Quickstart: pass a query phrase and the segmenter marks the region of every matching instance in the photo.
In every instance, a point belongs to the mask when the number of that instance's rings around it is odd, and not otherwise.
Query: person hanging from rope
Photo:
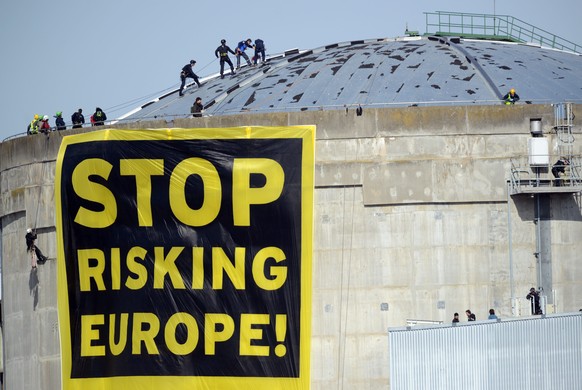
[[[196,63],[196,61],[194,60],[190,60],[189,64],[186,64],[182,69],[180,74],[181,84],[179,92],[179,96],[183,96],[183,90],[186,82],[186,78],[192,78],[195,82],[197,85],[199,89],[201,85],[198,76],[194,73],[192,68],[193,68]]]
[[[233,64],[228,55],[229,52],[235,55],[235,53],[230,47],[226,45],[226,40],[222,38],[221,44],[215,51],[215,56],[220,59],[220,71],[221,79],[225,78],[224,77],[224,64],[227,63],[229,64],[231,71],[231,75],[235,75],[234,68]]]
[[[36,269],[37,264],[44,264],[46,261],[48,257],[44,256],[40,250],[35,244],[37,237],[36,231],[28,227],[26,237],[27,252],[31,255],[31,263],[32,269]]]

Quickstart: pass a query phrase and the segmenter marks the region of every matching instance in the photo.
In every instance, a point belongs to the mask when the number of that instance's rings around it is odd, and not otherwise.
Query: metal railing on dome
[[[467,38],[500,40],[516,42],[538,44],[542,46],[582,54],[582,46],[574,43],[519,19],[508,15],[501,15],[466,13],[437,11],[435,12],[425,12],[426,20],[426,35],[457,36]]]

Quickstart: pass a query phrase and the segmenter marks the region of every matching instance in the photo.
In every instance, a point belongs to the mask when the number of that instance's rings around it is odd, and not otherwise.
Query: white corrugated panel
[[[481,321],[456,325],[389,329],[390,366],[390,390],[433,389],[489,389],[493,390],[506,389],[519,390],[582,389],[582,313],[577,313],[496,321]]]

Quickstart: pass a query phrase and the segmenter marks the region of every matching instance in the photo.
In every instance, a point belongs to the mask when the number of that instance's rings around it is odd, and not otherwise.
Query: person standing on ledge
[[[526,299],[530,300],[531,304],[531,308],[532,314],[536,315],[540,315],[544,313],[543,312],[540,305],[540,296],[538,291],[536,291],[534,287],[532,287],[526,297]]]
[[[560,157],[557,162],[553,165],[551,171],[556,180],[555,181],[555,185],[558,186],[562,186],[562,183],[561,174],[565,174],[565,167],[569,164],[569,160],[564,157]]]
[[[519,95],[514,91],[516,90],[512,88],[502,99],[504,102],[504,104],[509,105],[515,104],[516,102],[520,100],[520,99]]]
[[[488,319],[491,320],[497,320],[498,318],[495,313],[495,310],[490,308],[489,313]]]
[[[83,116],[81,107],[80,109],[79,107],[78,111],[72,114],[71,119],[73,124],[72,128],[82,128],[82,127],[85,122],[84,116]]]
[[[96,111],[95,112],[92,116],[93,121],[94,121],[93,125],[96,126],[104,126],[104,121],[108,120],[106,115],[100,107],[96,107]]]

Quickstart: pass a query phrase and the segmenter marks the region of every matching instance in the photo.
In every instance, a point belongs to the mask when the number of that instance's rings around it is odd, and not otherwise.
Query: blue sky
[[[244,38],[263,38],[267,47],[267,54],[279,53],[292,48],[310,49],[333,43],[368,38],[392,38],[404,35],[405,27],[425,33],[425,12],[446,11],[510,15],[576,43],[582,45],[582,29],[579,17],[582,13],[582,1],[568,0],[551,2],[538,0],[482,1],[377,1],[342,2],[329,0],[281,2],[262,0],[248,0],[244,2],[198,2],[179,0],[158,1],[104,0],[97,2],[62,0],[51,2],[36,0],[3,1],[0,7],[0,45],[2,56],[0,63],[0,140],[23,132],[35,113],[49,115],[54,126],[54,112],[62,111],[68,124],[75,109],[82,108],[87,120],[97,106],[103,108],[111,120],[118,117],[163,92],[179,86],[179,71],[191,58],[197,61],[194,71],[201,77],[216,73],[219,67],[213,53],[223,37],[231,47]]]

